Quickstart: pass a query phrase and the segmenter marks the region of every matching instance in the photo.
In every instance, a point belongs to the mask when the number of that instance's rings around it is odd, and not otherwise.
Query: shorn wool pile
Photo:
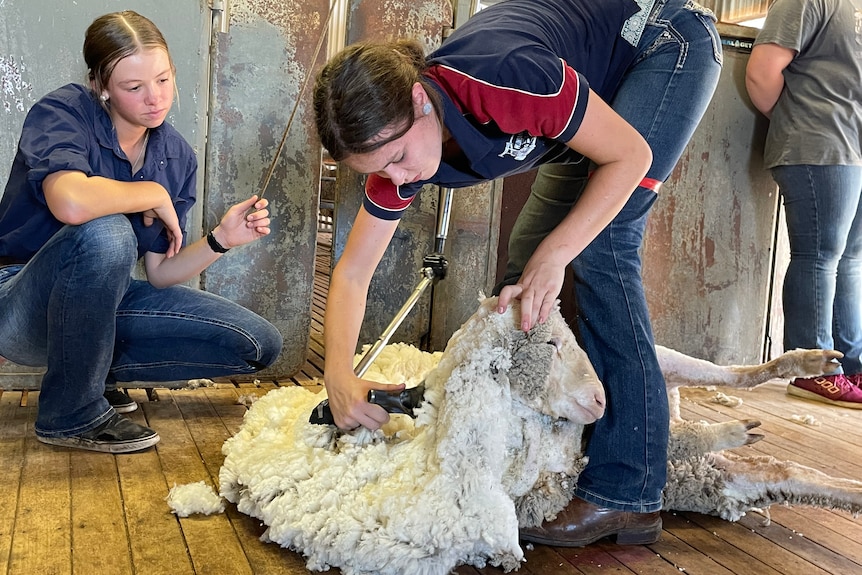
[[[488,298],[452,338],[443,353],[429,354],[403,344],[387,345],[365,377],[387,382],[426,383],[425,399],[414,420],[398,414],[381,430],[344,433],[332,427],[310,424],[308,415],[325,396],[300,388],[274,389],[251,406],[238,433],[224,444],[225,461],[220,473],[220,494],[268,526],[263,538],[303,553],[311,571],[339,567],[345,575],[444,575],[460,564],[501,566],[507,572],[518,568],[524,557],[518,541],[518,527],[534,525],[555,516],[571,499],[571,490],[586,462],[580,447],[584,428],[604,413],[604,393],[594,371],[559,312],[526,334],[518,330],[519,309],[496,314],[496,298]],[[862,512],[862,483],[831,478],[805,467],[768,458],[725,457],[712,451],[743,445],[760,437],[748,432],[758,424],[750,421],[713,425],[675,420],[672,427],[666,508],[699,511],[735,520],[747,510],[779,502],[805,503],[845,509],[853,513]],[[830,357],[822,352],[800,352],[777,366],[760,367],[761,380],[751,376],[751,368],[724,368],[658,348],[660,358],[670,355],[678,372],[691,365],[716,372],[714,383],[748,386],[795,371],[828,371]],[[668,381],[673,390],[686,380],[678,375]]]

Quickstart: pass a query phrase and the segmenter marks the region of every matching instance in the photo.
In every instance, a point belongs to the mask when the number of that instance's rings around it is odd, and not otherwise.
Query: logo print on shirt
[[[506,145],[504,151],[498,157],[504,157],[510,154],[516,161],[523,161],[536,147],[537,137],[531,136],[526,131],[519,134],[512,135]]]

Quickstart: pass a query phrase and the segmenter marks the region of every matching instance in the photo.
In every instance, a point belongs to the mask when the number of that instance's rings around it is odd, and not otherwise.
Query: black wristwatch
[[[214,252],[222,254],[228,252],[230,248],[226,248],[221,245],[213,235],[212,230],[207,234],[206,238],[209,246]]]

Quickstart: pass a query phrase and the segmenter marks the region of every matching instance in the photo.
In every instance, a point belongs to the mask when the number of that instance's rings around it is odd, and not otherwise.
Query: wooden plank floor
[[[238,431],[247,408],[238,401],[246,394],[262,395],[277,385],[317,385],[323,368],[322,317],[327,284],[328,254],[321,253],[307,365],[302,371],[286,381],[263,381],[253,384],[228,382],[197,390],[156,389],[151,398],[143,389],[129,390],[142,407],[130,416],[157,429],[163,438],[156,448],[139,454],[115,456],[56,448],[37,442],[32,431],[38,392],[2,391],[0,404],[0,574],[173,575],[197,574],[214,575],[298,575],[307,573],[302,556],[258,539],[265,529],[229,504],[224,514],[176,518],[164,500],[171,486],[202,481],[217,486],[222,443]],[[621,547],[605,541],[582,549],[526,548],[527,561],[518,573],[541,575],[630,574],[749,575],[850,575],[862,573],[862,522],[844,513],[808,508],[776,507],[770,510],[771,522],[754,513],[735,523],[691,513],[665,513],[662,540],[651,546]],[[862,479],[862,413],[785,397],[783,382],[772,382],[750,392],[723,391],[743,399],[743,405],[733,408],[711,402],[714,392],[693,389],[684,393],[682,409],[687,418],[717,421],[739,418],[759,418],[767,439],[739,451],[795,460],[835,475]],[[500,569],[460,567],[457,575],[498,574]],[[813,415],[818,426],[794,422],[793,415]]]

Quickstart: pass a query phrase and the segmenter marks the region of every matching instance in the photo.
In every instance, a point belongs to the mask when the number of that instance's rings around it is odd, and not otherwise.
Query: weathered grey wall
[[[449,263],[447,278],[434,286],[432,303],[431,332],[428,348],[434,350],[443,350],[451,336],[477,309],[480,292],[490,296],[496,280],[497,254],[500,235],[500,218],[503,180],[496,180],[467,188],[454,190],[451,220],[445,252]]]
[[[777,221],[777,193],[769,173],[763,169],[762,155],[766,121],[751,104],[744,86],[745,68],[750,50],[745,47],[753,36],[753,31],[725,25],[721,30],[726,41],[723,70],[713,101],[672,176],[662,189],[649,221],[644,248],[644,278],[657,342],[683,352],[719,362],[739,363],[760,361],[764,353],[773,270],[773,243]],[[742,36],[741,49],[732,45],[736,35]]]
[[[204,230],[214,227],[229,206],[259,192],[305,81],[325,59],[325,43],[316,65],[312,64],[315,49],[325,29],[329,0],[232,0],[229,34],[219,34],[214,45],[210,137],[207,153],[207,192]],[[203,274],[204,289],[227,297],[261,314],[277,326],[286,340],[281,357],[265,374],[283,377],[293,375],[305,361],[310,326],[320,168],[320,147],[315,135],[310,105],[313,79],[305,89],[271,180],[265,192],[272,216],[272,234],[219,260]]]

